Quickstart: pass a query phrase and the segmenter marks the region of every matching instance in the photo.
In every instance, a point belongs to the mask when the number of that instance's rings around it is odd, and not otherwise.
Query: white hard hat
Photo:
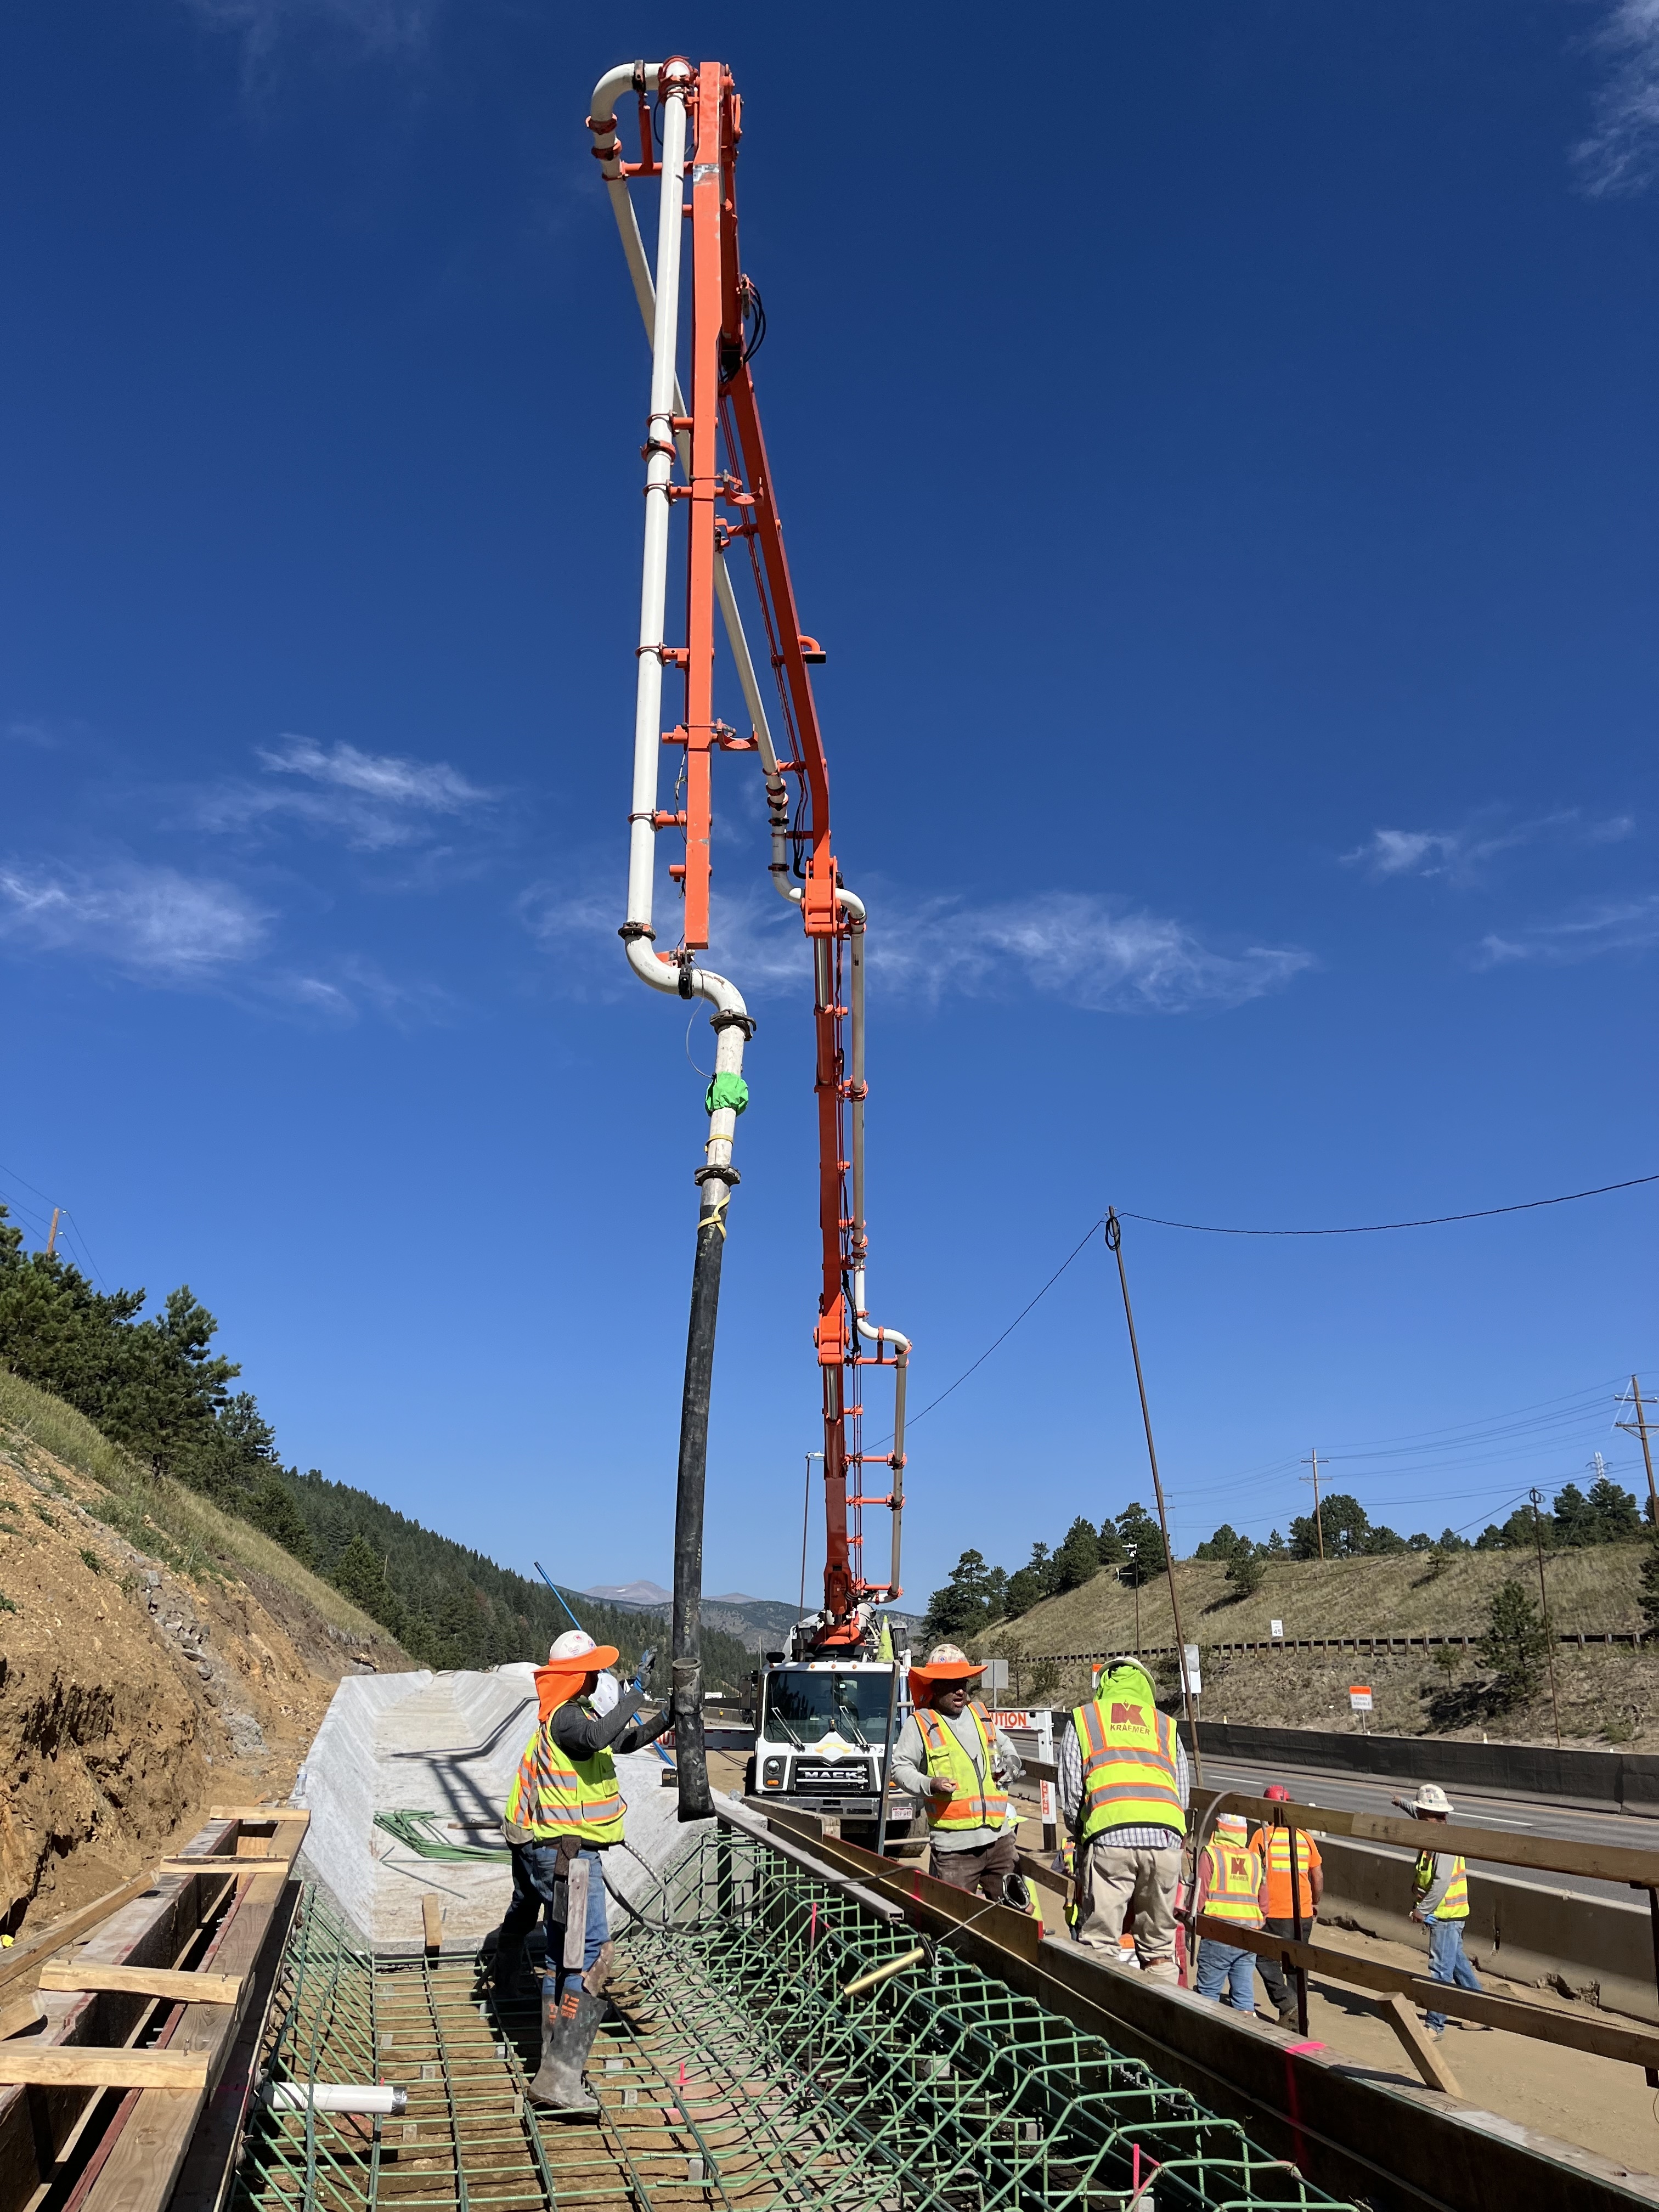
[[[1236,1813],[1228,1813],[1218,1816],[1217,1823],[1218,1826],[1244,1830],[1248,1825],[1245,1816]]]
[[[593,1638],[580,1628],[574,1628],[561,1634],[550,1647],[549,1663],[552,1664],[575,1660],[598,1649]]]
[[[1450,1814],[1455,1809],[1441,1786],[1431,1783],[1425,1783],[1419,1786],[1410,1804],[1414,1812]]]

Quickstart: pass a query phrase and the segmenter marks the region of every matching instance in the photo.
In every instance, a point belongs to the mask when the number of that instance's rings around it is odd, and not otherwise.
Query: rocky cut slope
[[[343,1674],[406,1668],[411,1662],[380,1627],[262,1535],[168,1481],[145,1474],[72,1409],[0,1368],[0,1929],[43,1923],[113,1885],[200,1825],[210,1802],[281,1801]]]

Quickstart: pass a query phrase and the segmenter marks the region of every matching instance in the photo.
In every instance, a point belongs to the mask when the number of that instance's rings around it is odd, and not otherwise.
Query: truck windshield
[[[891,1680],[889,1672],[847,1673],[800,1669],[772,1674],[765,1678],[763,1735],[793,1737],[804,1745],[813,1745],[834,1731],[855,1743],[880,1745],[885,1735]]]

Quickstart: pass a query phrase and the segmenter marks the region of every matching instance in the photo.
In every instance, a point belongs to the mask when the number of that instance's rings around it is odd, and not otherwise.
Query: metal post
[[[1170,1534],[1165,1502],[1158,1465],[1148,1406],[1121,1250],[1121,1228],[1115,1209],[1109,1206],[1104,1238],[1116,1261],[1139,1392],[1159,1522],[1164,1541],[1177,1650],[1177,1665],[1183,1704],[1191,1735],[1194,1777],[1200,1786],[1204,1784],[1196,1716],[1190,1691],[1185,1657],[1185,1641],[1179,1613],[1175,1559]]]
[[[1641,1442],[1649,1489],[1649,1520],[1650,1528],[1659,1534],[1659,1490],[1656,1490],[1649,1431],[1638,1376],[1632,1374],[1631,1382],[1636,1419],[1634,1422],[1620,1422],[1615,1425],[1626,1432],[1638,1434]]]
[[[722,1171],[703,1170],[690,1304],[678,1461],[672,1597],[672,1670],[679,1819],[684,1822],[709,1816],[713,1812],[703,1739],[700,1625],[702,1568],[708,1429],[721,1267],[731,1186]]]
[[[1057,1792],[1054,1783],[1045,1780],[1039,1784],[1042,1844],[1045,1851],[1052,1852],[1058,1848]],[[1054,1717],[1051,1710],[1044,1710],[1037,1717],[1038,1757],[1051,1766],[1054,1762]]]
[[[1304,1940],[1300,1895],[1300,1871],[1298,1861],[1298,1832],[1292,1823],[1287,1822],[1291,1891],[1293,1936],[1298,1945]],[[1304,2041],[1309,2034],[1306,1969],[1298,1964],[1293,1969],[1296,1981],[1298,2033]]]
[[[889,1804],[891,1784],[891,1765],[894,1729],[898,1696],[899,1663],[896,1648],[892,1658],[889,1704],[881,1769],[878,1776],[879,1803],[876,1850],[878,1857],[884,1856]]]
[[[813,1459],[822,1459],[823,1454],[817,1451],[807,1451],[805,1455],[805,1475],[799,1596],[798,1615],[798,1621],[805,1617],[805,1592],[811,1497],[811,1468]]]

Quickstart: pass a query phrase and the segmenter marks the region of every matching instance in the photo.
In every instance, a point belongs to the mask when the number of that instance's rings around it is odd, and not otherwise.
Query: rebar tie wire
[[[889,1979],[848,2003],[842,1985],[914,1947],[914,1931],[889,1926],[757,1839],[726,1832],[694,1837],[617,1941],[620,2021],[595,2049],[629,2058],[642,2105],[661,2106],[663,2147],[649,2148],[602,2094],[599,2126],[535,2116],[513,2039],[478,2047],[479,1959],[374,1958],[355,1947],[308,1892],[283,1972],[270,2075],[306,2080],[399,2079],[404,2053],[381,2051],[382,1996],[411,1999],[443,2084],[447,2124],[422,2118],[420,2129],[447,2132],[453,2174],[428,2175],[382,2159],[379,2124],[366,2150],[359,2124],[336,2114],[255,2112],[237,2185],[236,2212],[378,2212],[384,2179],[386,2212],[501,2212],[540,2202],[541,2212],[654,2212],[699,2191],[702,2203],[757,2212],[1062,2212],[1126,2206],[1154,2162],[1159,2212],[1320,2212],[1337,2203],[1176,2086],[939,1945],[926,1973]],[[518,2127],[505,2137],[477,2139],[492,2118]]]

